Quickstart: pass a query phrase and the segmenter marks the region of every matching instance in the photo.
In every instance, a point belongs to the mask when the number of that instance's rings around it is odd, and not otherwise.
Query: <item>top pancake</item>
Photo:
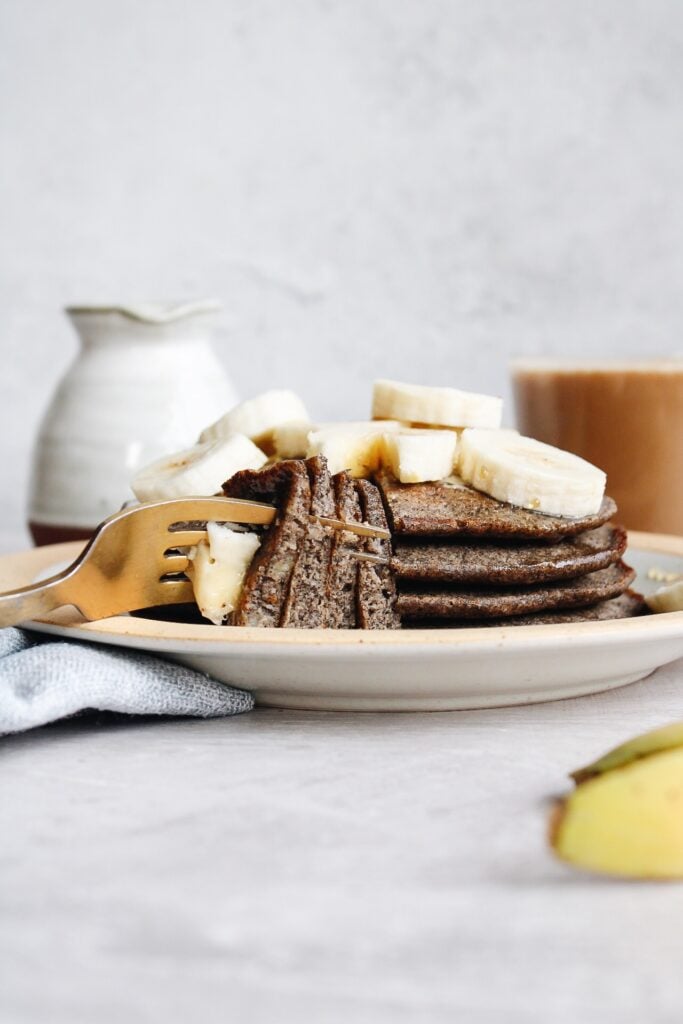
[[[453,485],[447,481],[413,484],[402,484],[386,471],[380,471],[375,479],[382,492],[392,531],[395,535],[481,537],[524,540],[555,541],[597,528],[613,517],[617,506],[611,498],[604,497],[600,510],[594,515],[577,518],[566,518],[547,515],[500,502],[482,493],[459,484]]]

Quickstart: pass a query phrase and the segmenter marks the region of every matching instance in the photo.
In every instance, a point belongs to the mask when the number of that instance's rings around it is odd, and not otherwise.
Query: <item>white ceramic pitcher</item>
[[[37,544],[87,536],[104,517],[118,510],[124,501],[133,497],[128,483],[137,468],[160,456],[194,445],[202,428],[224,414],[238,400],[229,377],[210,346],[210,329],[221,304],[213,300],[190,303],[71,307],[66,310],[81,340],[81,350],[59,385],[42,422],[35,447],[29,502],[29,526]]]

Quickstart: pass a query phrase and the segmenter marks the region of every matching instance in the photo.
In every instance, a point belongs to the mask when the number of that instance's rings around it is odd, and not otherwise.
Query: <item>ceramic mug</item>
[[[607,492],[618,503],[618,520],[630,529],[662,533],[683,534],[683,358],[669,358],[612,362],[564,362],[547,359],[516,361],[512,367],[517,423],[522,433],[579,455],[607,472]]]

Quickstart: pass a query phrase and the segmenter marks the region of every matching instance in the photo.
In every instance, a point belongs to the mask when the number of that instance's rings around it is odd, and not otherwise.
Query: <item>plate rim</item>
[[[96,642],[168,650],[179,645],[207,654],[232,648],[246,654],[256,647],[261,655],[270,650],[277,657],[284,647],[301,653],[344,652],[345,656],[380,648],[385,653],[410,649],[412,653],[434,653],[440,649],[465,648],[490,649],[504,645],[506,649],[526,647],[530,643],[537,647],[553,646],[569,637],[590,643],[619,637],[636,641],[645,634],[652,640],[683,634],[683,611],[632,618],[574,623],[497,626],[486,628],[420,629],[403,631],[367,630],[289,629],[269,627],[226,627],[207,624],[188,624],[125,616],[116,616],[91,622],[84,620],[74,608],[69,607],[25,623],[24,627]],[[75,558],[84,543],[76,541],[28,549],[0,556],[0,590],[24,585],[51,564]],[[683,557],[683,536],[629,531],[629,545],[636,550]]]

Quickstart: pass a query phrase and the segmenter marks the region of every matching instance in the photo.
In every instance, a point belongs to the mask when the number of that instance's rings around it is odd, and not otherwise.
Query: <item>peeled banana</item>
[[[305,458],[307,450],[309,433],[316,428],[307,420],[291,420],[277,425],[272,431],[272,442],[275,455],[281,459],[288,459]]]
[[[445,387],[430,387],[404,384],[396,381],[382,379],[375,381],[373,389],[372,413],[373,419],[392,419],[407,423],[452,427],[471,427],[496,428],[500,426],[502,415],[502,398],[467,392]]]
[[[599,510],[604,495],[606,476],[601,470],[575,455],[508,430],[465,429],[461,435],[458,460],[458,472],[466,483],[498,500],[539,512],[557,516],[578,517],[594,514]]]
[[[203,442],[228,437],[236,433],[242,434],[254,441],[257,445],[269,447],[272,443],[272,436],[274,429],[283,424],[293,421],[309,421],[308,413],[301,399],[293,391],[276,389],[267,391],[239,404],[229,411],[220,419],[203,430],[199,440]]]
[[[322,455],[327,459],[330,473],[334,474],[346,469],[354,477],[366,477],[379,467],[383,445],[383,435],[402,430],[400,423],[392,421],[362,422],[328,424],[309,433],[306,456]]]
[[[392,433],[384,433],[380,460],[401,483],[415,483],[440,480],[451,475],[455,466],[458,436],[453,430],[424,430],[415,429]]]
[[[216,440],[197,445],[193,448],[164,457],[141,469],[131,482],[132,489],[139,501],[143,502],[191,496],[210,496],[220,492],[223,482],[241,469],[260,469],[268,458],[253,442],[243,435],[235,434],[229,438]]]
[[[217,625],[221,625],[235,606],[241,592],[246,573],[260,544],[258,536],[252,532],[239,531],[227,524],[207,522],[207,539],[188,551],[190,562],[186,572],[192,582],[196,601],[203,615]]]

